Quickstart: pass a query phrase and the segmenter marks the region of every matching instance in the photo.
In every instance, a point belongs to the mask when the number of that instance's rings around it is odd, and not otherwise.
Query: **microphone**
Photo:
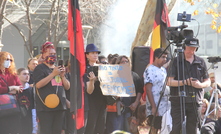
[[[175,31],[179,29],[183,29],[189,26],[187,25],[179,25],[181,26],[173,27],[168,27],[167,30],[170,31]]]
[[[189,26],[187,25],[180,25],[179,28],[182,29],[187,28]]]

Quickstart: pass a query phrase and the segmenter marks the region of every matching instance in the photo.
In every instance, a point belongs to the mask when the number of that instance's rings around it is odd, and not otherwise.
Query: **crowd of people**
[[[56,54],[56,50],[52,42],[47,42],[41,46],[41,55],[37,58],[30,58],[27,63],[27,68],[22,68],[16,69],[13,55],[8,52],[0,52],[0,94],[8,93],[16,97],[21,112],[17,114],[4,117],[0,117],[0,134],[91,134],[130,133],[137,134],[148,133],[155,134],[159,133],[166,134],[177,134],[183,132],[190,134],[195,134],[200,133],[205,134],[220,133],[221,109],[216,106],[216,100],[211,97],[216,87],[221,87],[215,81],[215,73],[208,74],[206,65],[203,59],[195,55],[200,43],[195,37],[190,39],[186,39],[183,53],[178,53],[176,57],[170,61],[168,59],[169,51],[162,48],[155,49],[153,59],[153,63],[148,65],[144,71],[143,76],[143,81],[136,72],[130,71],[133,82],[136,96],[124,97],[103,95],[97,73],[93,71],[86,70],[104,64],[119,65],[126,65],[131,69],[131,63],[130,58],[124,55],[114,54],[109,54],[107,58],[99,54],[102,52],[93,44],[88,44],[85,49],[86,67],[85,74],[83,78],[84,84],[84,127],[76,130],[75,116],[70,113],[70,89],[71,65],[69,61],[65,62],[65,65],[59,65],[55,64],[57,60]],[[142,101],[142,94],[145,94],[146,99]],[[211,87],[210,89],[204,92],[206,87]],[[205,114],[208,108],[210,114]],[[166,66],[168,62],[170,62],[170,66]],[[217,98],[221,98],[220,93]],[[217,112],[213,111],[217,108]]]
[[[67,61],[65,66],[58,66],[55,64],[57,60],[55,46],[51,42],[47,42],[41,46],[41,55],[36,58],[30,58],[27,63],[27,68],[22,68],[16,69],[13,55],[7,52],[0,52],[1,57],[0,64],[1,67],[0,72],[1,80],[0,93],[2,94],[6,93],[13,94],[17,99],[21,112],[18,114],[0,118],[0,133],[9,134],[62,134],[86,133],[90,134],[97,133],[103,134],[106,133],[110,133],[116,130],[120,130],[129,131],[127,120],[127,118],[131,116],[132,112],[136,110],[139,104],[139,101],[143,92],[142,83],[139,77],[135,72],[131,72],[134,80],[137,96],[133,97],[119,97],[118,100],[124,103],[125,109],[119,117],[116,113],[106,113],[107,102],[106,98],[102,93],[100,87],[100,83],[93,72],[86,73],[84,77],[85,89],[85,123],[84,127],[76,131],[75,121],[72,114],[69,109],[70,107],[70,62]],[[106,57],[102,56],[97,56],[100,52],[94,44],[89,44],[85,50],[86,64],[87,68],[99,65],[100,64],[109,64]],[[130,59],[126,56],[121,56],[117,55],[109,55],[109,60],[112,60],[110,64],[128,64],[130,67]],[[107,115],[109,118],[107,123],[106,119]]]

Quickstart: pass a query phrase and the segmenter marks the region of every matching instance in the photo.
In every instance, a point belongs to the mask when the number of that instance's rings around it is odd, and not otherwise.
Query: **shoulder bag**
[[[36,88],[36,86],[34,86],[36,90],[36,92],[39,98],[44,105],[49,108],[55,108],[59,105],[60,101],[58,95],[57,94],[58,90],[58,86],[57,84],[56,94],[51,94],[47,95],[44,101],[43,100],[40,95],[38,90],[40,89]]]
[[[4,93],[6,94],[0,94],[0,118],[3,117],[14,115],[15,115],[20,113],[20,109],[15,96],[8,93]],[[8,88],[8,91],[9,93],[9,89],[8,84],[5,79],[0,76],[0,77],[6,84]]]
[[[59,104],[60,101],[58,95],[57,97],[58,87],[57,85],[56,94],[51,94],[47,95],[44,101],[42,99],[37,88],[36,87],[36,92],[39,98],[44,105],[49,108],[56,108]]]

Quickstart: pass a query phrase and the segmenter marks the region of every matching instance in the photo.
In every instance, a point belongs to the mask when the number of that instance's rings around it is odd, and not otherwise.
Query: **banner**
[[[98,72],[98,78],[100,82],[100,85],[103,95],[108,95],[121,97],[125,97],[136,96],[135,87],[133,82],[132,73],[130,67],[127,65],[99,65]]]

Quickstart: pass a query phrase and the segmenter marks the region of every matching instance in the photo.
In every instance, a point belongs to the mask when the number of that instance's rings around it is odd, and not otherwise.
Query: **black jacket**
[[[221,118],[217,119],[219,120],[208,122],[210,123],[207,123],[203,126],[201,130],[201,134],[221,134]]]

